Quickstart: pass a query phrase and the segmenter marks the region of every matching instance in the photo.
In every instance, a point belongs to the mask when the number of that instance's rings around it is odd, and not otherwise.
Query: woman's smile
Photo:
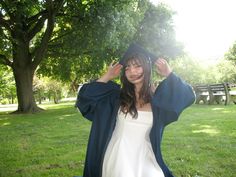
[[[131,75],[130,74],[129,79],[134,81],[135,80],[141,79],[143,75],[144,74],[138,74],[136,75]]]

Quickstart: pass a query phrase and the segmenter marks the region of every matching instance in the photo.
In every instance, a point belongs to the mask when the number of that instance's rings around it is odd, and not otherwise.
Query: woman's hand
[[[155,63],[157,70],[158,74],[162,75],[160,76],[168,77],[169,75],[172,71],[172,70],[166,60],[162,58],[158,58],[160,59],[157,59]]]
[[[119,76],[120,74],[121,69],[123,66],[117,62],[117,63],[112,62],[109,66],[107,71],[101,78],[96,81],[101,82],[108,82],[108,81],[113,79]]]

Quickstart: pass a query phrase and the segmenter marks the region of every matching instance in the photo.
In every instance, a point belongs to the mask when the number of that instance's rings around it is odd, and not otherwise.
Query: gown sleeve
[[[92,121],[93,119],[97,104],[102,100],[110,98],[116,96],[120,89],[120,86],[117,84],[111,81],[110,81],[106,83],[100,82],[93,82],[86,84],[83,85],[78,94],[75,106],[79,109],[82,115],[89,120]]]
[[[172,122],[177,120],[179,116],[184,109],[192,104],[195,100],[195,95],[191,86],[185,82],[175,74],[172,72],[165,80],[161,82],[159,86],[157,88],[154,94],[153,101],[154,109],[155,107],[159,108],[159,115],[164,123],[166,125]]]

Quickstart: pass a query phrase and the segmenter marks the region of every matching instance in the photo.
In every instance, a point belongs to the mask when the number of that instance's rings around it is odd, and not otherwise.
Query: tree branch
[[[63,34],[61,34],[61,35],[50,40],[49,43],[51,43],[60,39],[66,36],[71,34],[72,32],[73,34],[73,30],[71,30]]]
[[[0,64],[7,65],[11,67],[12,67],[12,62],[9,60],[8,60],[6,56],[2,54],[0,54]]]
[[[46,30],[42,38],[40,45],[35,49],[35,53],[34,53],[32,66],[35,70],[41,61],[47,49],[48,45],[48,41],[49,41],[53,31],[54,23],[54,18],[52,14],[48,19],[47,29]]]
[[[44,15],[44,14],[48,12],[45,10],[43,10],[38,13],[30,17],[26,20],[29,27],[34,23],[38,21],[36,20],[40,19],[38,18]]]
[[[29,31],[28,35],[28,39],[30,40],[43,28],[44,24],[44,22],[45,22],[47,18],[47,14],[45,14],[41,16],[42,17],[38,19],[38,21],[33,28]]]
[[[39,64],[42,60],[46,52],[48,47],[48,43],[50,39],[53,32],[55,20],[55,16],[56,14],[62,6],[64,1],[65,0],[61,0],[55,1],[57,3],[56,6],[52,6],[54,5],[52,0],[47,0],[46,2],[47,12],[48,10],[47,26],[46,30],[43,36],[40,44],[35,50],[34,56],[33,57],[32,68],[35,70]]]

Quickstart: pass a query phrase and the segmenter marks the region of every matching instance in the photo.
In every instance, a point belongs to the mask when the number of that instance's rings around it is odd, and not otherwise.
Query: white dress
[[[152,149],[149,136],[150,130],[152,126],[153,118],[152,112],[138,111],[138,119],[133,119],[129,113],[127,116],[120,111],[119,111],[115,128],[105,154],[104,159],[103,166],[102,177],[165,177],[161,169],[155,159],[154,153]]]

